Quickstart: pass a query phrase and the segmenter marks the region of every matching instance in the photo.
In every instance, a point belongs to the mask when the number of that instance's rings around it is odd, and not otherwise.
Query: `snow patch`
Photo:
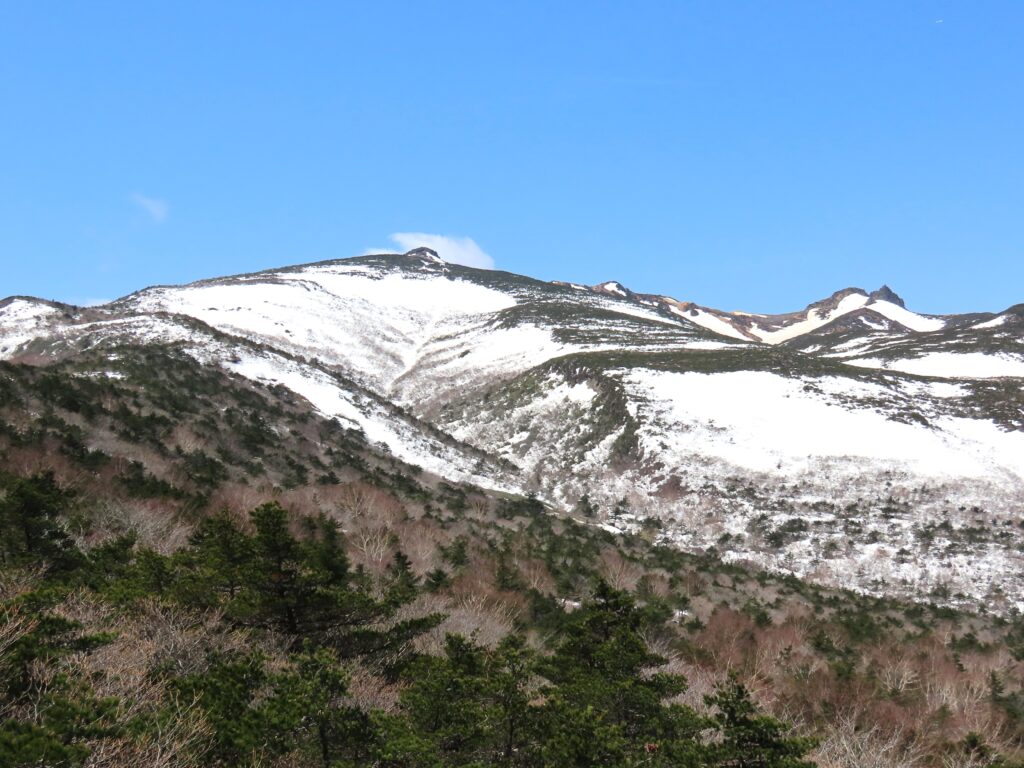
[[[1009,318],[1007,315],[1000,315],[988,321],[976,324],[970,327],[973,329],[986,329],[998,327],[1004,324]]]
[[[917,375],[944,378],[981,379],[1007,377],[1024,377],[1024,360],[1003,354],[987,354],[979,352],[930,352],[916,358],[888,359],[872,358],[846,359],[845,363],[860,367],[895,371]]]
[[[604,283],[599,287],[604,290],[624,297],[628,295],[619,282],[611,281]]]
[[[717,334],[745,341],[750,341],[749,337],[745,335],[729,323],[716,315],[697,308],[686,311],[672,305],[668,305],[669,311],[676,315]]]
[[[642,369],[622,372],[623,379],[641,403],[642,439],[658,449],[667,464],[680,466],[693,456],[711,456],[735,466],[761,472],[793,473],[812,469],[812,459],[853,457],[881,465],[901,466],[923,476],[978,477],[1014,475],[1024,479],[1024,432],[1005,433],[992,422],[947,418],[935,419],[933,428],[893,421],[875,410],[853,407],[836,396],[864,398],[885,393],[885,387],[833,377],[807,381],[754,370],[714,374],[665,372]]]
[[[17,298],[12,300],[6,306],[0,307],[0,359],[12,355],[20,348],[34,339],[48,334],[53,328],[54,322],[62,315],[61,311],[43,302]]]
[[[882,300],[878,300],[871,303],[868,308],[914,331],[921,332],[927,332],[939,330],[945,327],[947,321],[937,318],[926,317],[910,311],[896,304]]]
[[[754,324],[752,328],[752,333],[764,342],[771,344],[777,344],[806,334],[831,322],[837,318],[863,307],[869,300],[867,296],[854,293],[843,297],[834,309],[825,313],[821,313],[816,309],[809,310],[805,319],[775,330],[763,328]]]

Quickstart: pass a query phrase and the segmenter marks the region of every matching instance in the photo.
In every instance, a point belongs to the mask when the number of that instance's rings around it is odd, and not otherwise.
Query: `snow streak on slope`
[[[751,333],[759,339],[770,344],[778,344],[805,334],[830,323],[837,318],[861,308],[869,301],[868,297],[858,293],[854,293],[843,297],[833,310],[823,313],[815,309],[808,310],[806,319],[791,324],[777,330],[763,328],[754,323],[750,329]]]
[[[945,321],[939,318],[929,318],[910,311],[896,304],[886,301],[880,301],[876,300],[871,303],[868,308],[916,332],[928,332],[940,330],[946,326]]]
[[[252,380],[282,385],[309,401],[320,414],[328,418],[337,418],[347,426],[362,431],[370,442],[385,446],[390,453],[407,463],[419,466],[439,476],[505,492],[521,492],[522,488],[513,481],[497,481],[493,474],[486,472],[483,460],[467,461],[466,455],[444,444],[438,439],[412,427],[380,404],[341,385],[335,377],[326,372],[271,354],[253,354],[237,356],[225,367]]]
[[[600,507],[604,526],[630,532],[648,515],[664,520],[664,541],[689,548],[718,547],[727,557],[876,593],[919,596],[940,585],[978,598],[1000,588],[999,605],[1024,604],[1024,584],[1004,577],[1024,567],[1024,557],[1010,542],[1024,543],[1022,533],[1012,524],[1024,493],[1024,432],[1008,431],[993,422],[961,415],[973,396],[970,385],[866,376],[784,375],[767,370],[731,370],[730,357],[748,353],[734,347],[717,358],[724,370],[712,373],[655,369],[642,364],[599,371],[587,363],[587,356],[569,358],[547,374],[532,373],[478,401],[445,411],[441,420],[455,435],[518,463],[546,494],[570,507],[585,493]],[[706,366],[712,358],[683,357],[678,365]],[[625,499],[629,514],[610,514]],[[947,541],[943,550],[929,547],[937,538]],[[920,567],[907,566],[908,552]]]
[[[999,327],[1008,321],[1008,315],[1000,315],[988,321],[979,323],[971,327],[974,329],[986,329]]]
[[[637,294],[612,281],[590,288],[460,267],[414,252],[403,256],[363,257],[146,290],[104,307],[82,310],[23,299],[0,302],[0,357],[65,357],[96,344],[176,344],[201,361],[292,390],[319,412],[360,430],[398,457],[446,477],[506,490],[535,491],[569,509],[587,492],[605,512],[600,524],[627,529],[648,514],[665,520],[665,539],[689,547],[723,546],[727,556],[884,593],[871,575],[883,572],[922,591],[942,582],[975,597],[986,595],[999,573],[968,565],[978,557],[1005,573],[1021,561],[1019,528],[1004,525],[1024,494],[1024,401],[1013,381],[984,378],[1024,374],[1024,342],[1019,337],[1019,311],[941,319],[910,313],[890,290],[844,289],[800,312],[769,316],[719,312],[657,295]],[[907,574],[900,551],[913,551],[921,567]],[[911,379],[897,371],[959,379],[956,383]],[[936,553],[920,543],[949,539],[948,548]],[[610,513],[625,497],[633,517]],[[1024,583],[1013,582],[1007,591],[1024,597]],[[972,531],[966,544],[953,536],[960,529]],[[974,508],[992,517],[982,523],[972,517]]]
[[[421,423],[384,400],[322,367],[293,358],[284,353],[216,333],[182,317],[138,315],[57,327],[35,344],[47,344],[46,351],[57,356],[73,355],[75,351],[124,344],[172,344],[201,363],[220,366],[232,372],[263,383],[283,385],[308,401],[322,416],[338,419],[346,427],[356,429],[395,457],[450,480],[471,482],[482,487],[508,492],[522,492],[521,484],[508,470],[498,469],[486,455],[459,444],[440,431]]]
[[[724,320],[709,312],[696,308],[685,310],[673,305],[668,305],[669,311],[684,319],[696,324],[717,334],[749,342],[750,337],[741,332]]]
[[[930,352],[914,358],[881,359],[870,357],[845,360],[848,364],[860,367],[882,369],[924,376],[943,378],[983,379],[1005,377],[1024,377],[1024,359],[996,353],[966,352]]]

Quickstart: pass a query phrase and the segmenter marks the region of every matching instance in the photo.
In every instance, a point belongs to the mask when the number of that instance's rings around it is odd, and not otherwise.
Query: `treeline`
[[[127,535],[84,551],[69,533],[76,524],[74,499],[48,475],[0,478],[0,766],[150,765],[183,766],[716,766],[742,768],[803,768],[812,743],[756,709],[744,685],[732,678],[707,697],[707,713],[673,702],[687,681],[660,669],[665,660],[650,651],[645,638],[665,624],[669,613],[599,582],[584,605],[568,614],[543,648],[514,632],[495,647],[481,647],[470,637],[448,634],[442,656],[417,654],[413,640],[442,621],[441,615],[405,616],[401,610],[427,588],[399,551],[382,579],[351,567],[339,526],[326,516],[293,516],[275,502],[259,506],[242,522],[225,513],[199,522],[186,548],[168,556],[140,547]],[[143,635],[120,647],[117,627],[146,625],[138,617],[166,609],[192,619],[176,637],[190,637],[187,653],[180,642],[173,653]],[[350,690],[356,677],[397,690],[395,699],[373,708]],[[118,661],[121,652],[134,654],[146,668]],[[118,677],[132,677],[129,688]]]

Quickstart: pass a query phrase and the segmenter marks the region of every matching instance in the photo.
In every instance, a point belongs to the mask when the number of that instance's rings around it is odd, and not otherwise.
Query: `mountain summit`
[[[883,285],[878,289],[870,294],[869,298],[874,301],[884,301],[892,303],[905,308],[905,301],[900,297],[887,285]]]
[[[402,255],[405,259],[409,260],[418,259],[431,264],[445,264],[444,260],[440,257],[436,251],[427,247],[419,247],[410,250]]]

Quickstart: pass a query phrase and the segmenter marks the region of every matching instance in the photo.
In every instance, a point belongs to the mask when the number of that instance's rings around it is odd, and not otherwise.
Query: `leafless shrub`
[[[607,549],[602,553],[599,571],[602,577],[613,587],[620,590],[633,591],[644,573],[643,569],[637,564],[625,558],[616,549]]]
[[[205,719],[196,700],[182,701],[176,698],[164,705],[172,712],[171,716],[154,718],[151,727],[135,740],[125,737],[100,741],[90,745],[92,751],[84,764],[88,768],[200,768],[206,765],[205,756],[211,745],[213,729]]]
[[[810,757],[821,768],[916,768],[923,765],[924,749],[917,743],[905,744],[905,739],[896,731],[885,733],[877,725],[866,730],[859,728],[855,719],[851,717],[841,717],[838,721],[830,725]]]
[[[725,671],[742,668],[750,657],[750,650],[756,635],[753,621],[744,614],[724,608],[716,610],[709,618],[705,627],[698,636],[698,644],[707,650],[716,668]]]
[[[437,655],[443,652],[445,635],[457,634],[472,638],[476,643],[488,647],[493,647],[514,630],[518,609],[507,601],[497,600],[478,594],[468,594],[463,596],[451,597],[436,595],[423,595],[413,603],[404,607],[400,613],[405,618],[433,613],[447,614],[445,620],[437,627],[417,639],[416,646],[422,652]]]
[[[965,754],[951,754],[943,755],[941,764],[942,768],[986,768],[992,764],[989,759],[981,755]]]
[[[19,569],[0,569],[0,601],[10,601],[29,592],[37,586],[43,577],[43,570],[39,568],[23,568]]]
[[[356,666],[351,671],[348,683],[348,699],[355,706],[365,712],[377,710],[387,713],[394,713],[397,709],[402,687],[391,684],[362,667]]]
[[[193,529],[191,525],[181,521],[172,506],[159,500],[108,501],[97,509],[94,525],[98,530],[134,534],[140,546],[148,548],[165,555],[173,553],[186,545]],[[99,543],[90,540],[90,544]]]
[[[395,538],[389,526],[374,524],[368,524],[359,527],[349,532],[348,537],[350,541],[359,555],[359,561],[368,567],[372,572],[379,573],[383,572],[385,560],[389,557]]]
[[[404,515],[404,508],[395,497],[376,487],[360,482],[346,483],[339,487],[337,497],[338,506],[350,518],[374,521],[381,525],[391,526]]]
[[[544,561],[536,558],[517,562],[520,574],[529,588],[544,594],[553,594],[556,588],[556,583]]]
[[[681,675],[687,680],[687,687],[682,693],[673,698],[671,702],[689,706],[704,714],[709,714],[710,710],[705,703],[704,697],[714,693],[717,685],[724,679],[723,675],[705,667],[692,664],[676,656],[670,657],[668,663],[656,671],[677,675]]]
[[[246,516],[251,510],[273,498],[272,488],[262,486],[231,484],[221,485],[217,491],[212,494],[209,505],[209,509],[226,510],[242,517]]]
[[[414,571],[421,574],[429,571],[441,565],[439,549],[439,544],[447,541],[448,537],[433,521],[422,519],[405,521],[398,524],[394,533],[397,538],[399,548],[410,558]]]

